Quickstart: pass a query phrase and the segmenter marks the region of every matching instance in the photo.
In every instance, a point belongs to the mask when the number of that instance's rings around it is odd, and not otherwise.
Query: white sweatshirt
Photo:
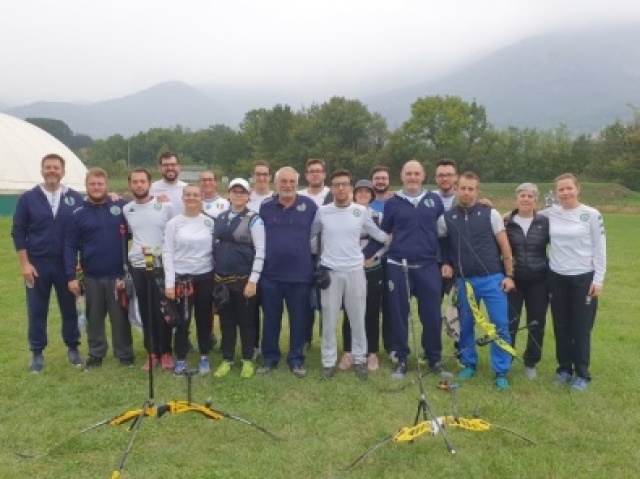
[[[162,257],[165,275],[165,288],[175,288],[175,274],[186,274],[197,275],[213,271],[212,246],[212,237],[214,220],[202,213],[195,217],[190,217],[179,215],[170,220],[166,225]]]
[[[129,229],[132,234],[132,241],[128,255],[130,262],[133,267],[145,267],[145,260],[143,252],[143,247],[150,248],[154,255],[159,255],[163,244],[165,228],[168,221],[175,216],[173,203],[167,202],[159,202],[156,198],[152,198],[151,200],[145,203],[137,203],[133,201],[124,206],[123,213],[129,226]]]
[[[571,276],[594,272],[593,284],[602,286],[606,270],[606,238],[604,225],[601,213],[597,209],[581,204],[573,209],[565,209],[557,205],[538,212],[548,217],[550,225],[550,248],[549,253],[550,269],[557,274]]]
[[[370,214],[364,206],[354,203],[344,207],[337,207],[334,202],[320,207],[316,213],[311,232],[313,238],[322,231],[322,241],[321,264],[334,270],[345,271],[363,269],[364,259],[360,244],[360,236],[362,231],[378,241],[385,243],[388,238],[387,234],[377,227]]]

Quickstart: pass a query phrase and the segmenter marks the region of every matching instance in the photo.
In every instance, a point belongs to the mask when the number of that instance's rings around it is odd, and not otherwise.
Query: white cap
[[[240,186],[246,190],[248,192],[250,192],[250,188],[249,184],[245,179],[241,178],[235,178],[229,183],[228,188],[230,190],[235,186]]]

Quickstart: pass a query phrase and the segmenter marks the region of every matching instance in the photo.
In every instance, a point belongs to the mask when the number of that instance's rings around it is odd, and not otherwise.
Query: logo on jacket
[[[73,197],[69,196],[65,196],[64,199],[64,203],[68,205],[68,206],[72,206],[75,205],[75,200]]]
[[[306,205],[307,204],[303,203],[299,205],[298,205],[296,209],[300,212],[304,212],[306,209]]]
[[[354,209],[353,212],[353,214],[356,218],[361,216],[361,211],[357,209]]]
[[[209,219],[205,219],[204,221],[204,225],[207,227],[212,227],[213,225],[212,221]]]
[[[161,203],[158,203],[154,204],[154,209],[156,210],[160,210],[162,209],[162,205]]]
[[[428,198],[424,200],[424,204],[428,207],[433,207],[434,205],[434,203],[432,199],[430,198]]]
[[[110,211],[111,214],[115,216],[120,215],[122,210],[121,209],[119,206],[113,205],[115,206],[111,206]]]
[[[589,213],[585,213],[587,212],[580,214],[580,220],[584,222],[590,221],[589,220]]]

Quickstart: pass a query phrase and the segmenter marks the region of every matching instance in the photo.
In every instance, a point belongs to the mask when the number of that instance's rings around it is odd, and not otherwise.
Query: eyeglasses
[[[351,186],[351,183],[349,182],[333,182],[331,185],[332,187],[337,188],[347,188]]]
[[[436,175],[436,178],[446,178],[453,177],[456,175],[453,173],[440,173]]]

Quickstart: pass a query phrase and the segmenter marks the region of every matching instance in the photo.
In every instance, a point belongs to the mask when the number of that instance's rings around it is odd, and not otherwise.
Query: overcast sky
[[[181,80],[196,86],[210,83],[225,87],[279,88],[346,95],[385,80],[391,89],[407,86],[442,74],[456,66],[526,37],[563,28],[640,21],[640,0],[212,0],[0,0],[0,102],[13,105],[34,101],[96,101],[129,94],[166,80]]]

